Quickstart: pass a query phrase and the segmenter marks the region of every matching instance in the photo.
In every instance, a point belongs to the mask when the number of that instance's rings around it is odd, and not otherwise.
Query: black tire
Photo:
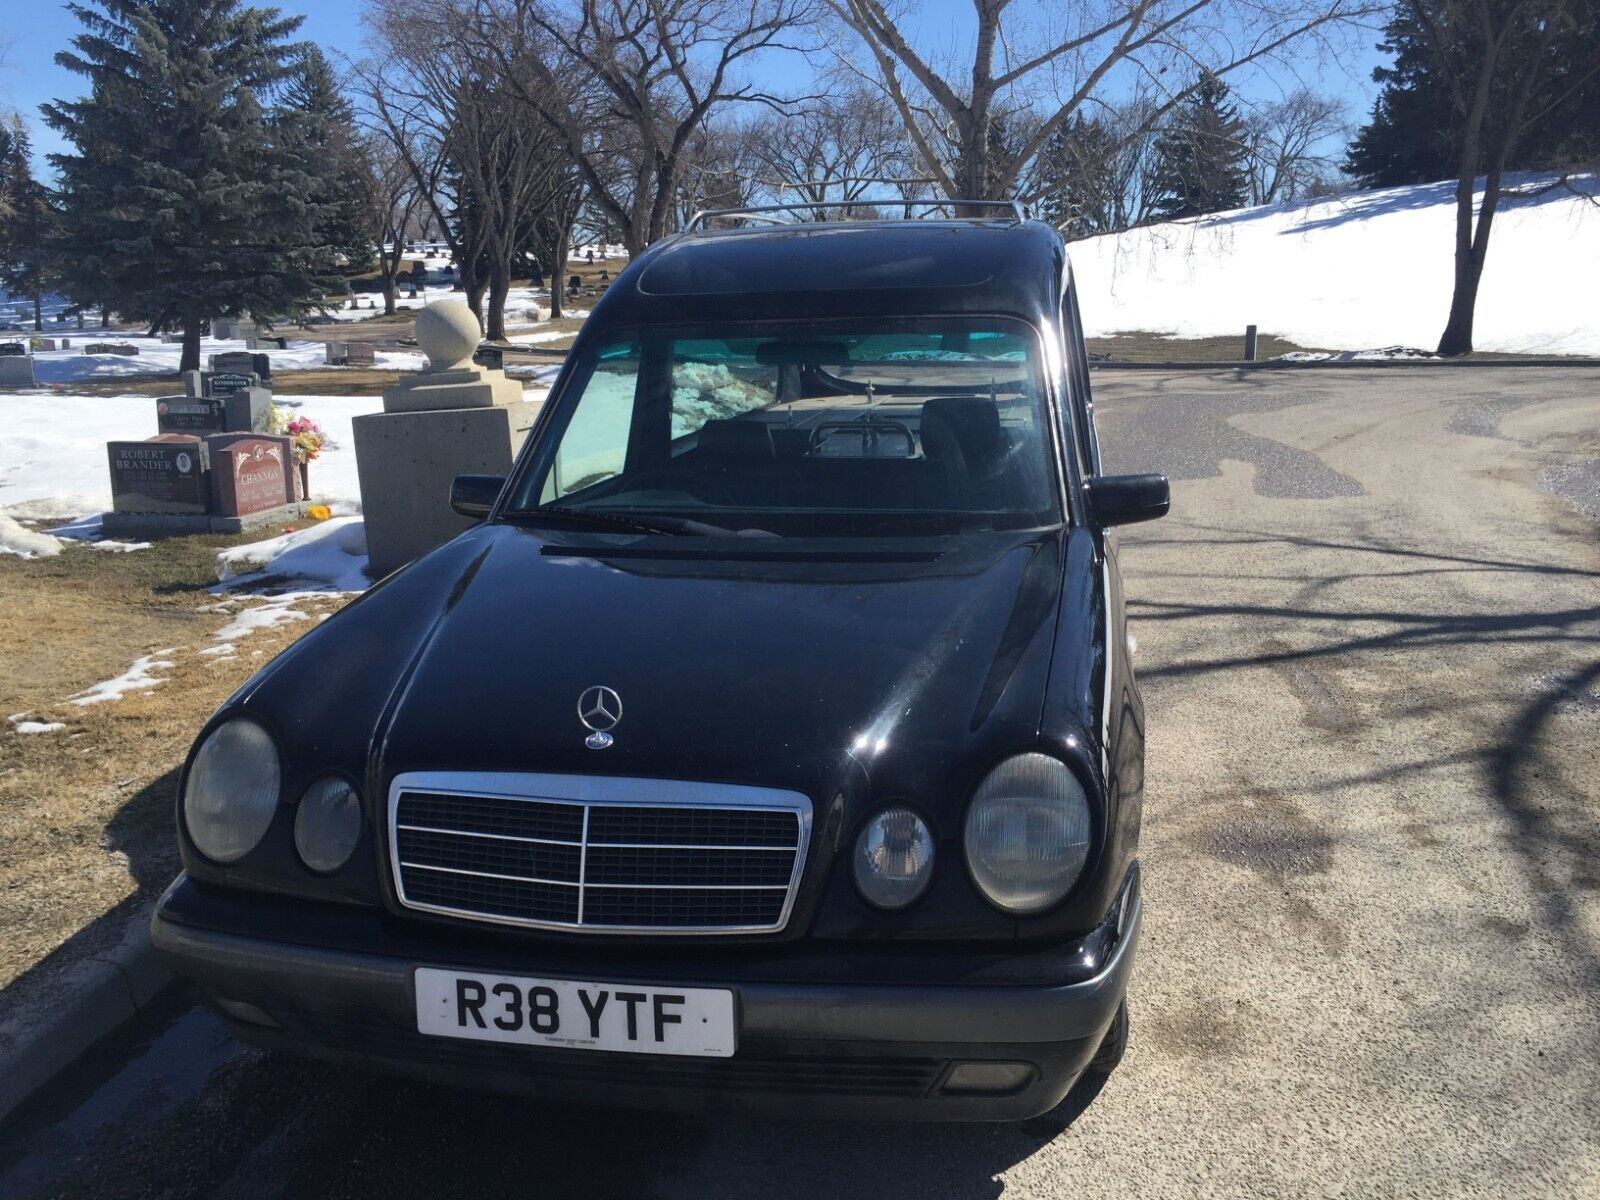
[[[1125,999],[1120,1005],[1086,1073],[1108,1077],[1121,1061],[1126,1049],[1129,1033],[1129,1018],[1127,1004]]]

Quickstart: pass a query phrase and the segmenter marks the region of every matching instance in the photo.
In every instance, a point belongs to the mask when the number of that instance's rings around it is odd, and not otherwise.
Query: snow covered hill
[[[1433,350],[1445,322],[1451,295],[1454,227],[1454,183],[1350,193],[1312,203],[1251,208],[1078,241],[1069,246],[1089,336],[1144,329],[1184,337],[1241,335],[1247,323],[1306,346],[1339,350],[1401,345]],[[1573,186],[1503,203],[1495,221],[1477,308],[1475,347],[1482,351],[1600,355],[1600,176],[1583,176]],[[1528,189],[1544,181],[1521,176],[1514,182]]]

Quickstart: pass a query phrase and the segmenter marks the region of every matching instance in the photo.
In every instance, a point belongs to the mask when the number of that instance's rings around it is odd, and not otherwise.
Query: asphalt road
[[[88,1065],[0,1136],[0,1196],[144,1197],[835,1196],[1600,1196],[1600,390],[1600,369],[1107,373],[1097,379],[1102,437],[1112,469],[1165,469],[1175,483],[1171,518],[1124,534],[1124,560],[1149,714],[1145,940],[1133,986],[1133,1040],[1123,1067],[1086,1109],[1010,1127],[928,1127],[708,1119],[550,1106],[413,1085],[241,1050],[203,1013],[172,1014]]]

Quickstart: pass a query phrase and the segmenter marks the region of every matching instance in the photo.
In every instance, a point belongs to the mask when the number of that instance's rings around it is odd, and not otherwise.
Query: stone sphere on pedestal
[[[444,299],[427,305],[415,320],[415,336],[419,347],[429,358],[428,371],[439,371],[469,365],[481,339],[481,329],[478,319],[466,304],[458,300]]]

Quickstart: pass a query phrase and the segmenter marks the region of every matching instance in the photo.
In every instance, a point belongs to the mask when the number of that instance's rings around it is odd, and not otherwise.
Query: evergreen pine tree
[[[1114,231],[1115,183],[1107,167],[1116,150],[1116,139],[1104,122],[1077,115],[1054,131],[1040,154],[1036,177],[1037,209],[1041,218],[1058,227],[1069,240]]]
[[[1203,73],[1189,97],[1177,107],[1157,140],[1151,186],[1153,196],[1152,215],[1155,220],[1170,220],[1242,207],[1248,195],[1246,127],[1230,97],[1228,86],[1209,72]]]
[[[363,183],[371,174],[362,159],[364,151],[357,137],[354,109],[341,92],[331,65],[321,50],[311,45],[302,55],[284,93],[277,121],[289,155],[304,177],[306,190],[296,198],[308,208],[305,217],[314,231],[313,243],[331,253],[345,268],[362,273],[373,265],[374,250],[364,206]]]
[[[1382,85],[1369,121],[1352,140],[1343,169],[1367,187],[1388,187],[1442,179],[1452,176],[1456,168],[1456,119],[1448,88],[1429,83],[1430,59],[1418,35],[1416,12],[1409,4],[1400,4],[1377,48],[1395,56],[1393,65],[1374,68],[1373,79]]]
[[[46,188],[32,175],[30,138],[20,120],[0,123],[0,287],[12,297],[33,301],[35,330],[42,329],[41,300],[50,286],[49,253],[51,249],[54,215]]]
[[[59,174],[60,234],[58,256],[65,289],[75,299],[105,302],[125,317],[183,331],[182,369],[198,368],[201,329],[209,318],[245,314],[266,320],[321,302],[331,277],[329,252],[317,243],[320,207],[311,196],[307,167],[291,133],[276,127],[266,99],[293,77],[305,48],[286,42],[303,20],[225,0],[89,0],[68,5],[85,28],[56,61],[88,79],[87,97],[43,105],[45,118],[76,150],[50,156]]]
[[[1394,56],[1393,65],[1374,68],[1373,80],[1382,85],[1368,122],[1353,138],[1343,169],[1367,187],[1389,187],[1447,179],[1457,175],[1463,120],[1453,101],[1450,88],[1425,42],[1416,3],[1402,0],[1377,48]],[[1586,0],[1575,8],[1572,31],[1550,47],[1549,81],[1536,111],[1544,113],[1537,127],[1519,140],[1504,167],[1508,170],[1584,164],[1600,151],[1600,73],[1593,64],[1600,59],[1600,0]],[[1468,78],[1472,60],[1485,52],[1469,26],[1454,39],[1450,71]],[[1487,106],[1492,114],[1505,108],[1505,92],[1531,64],[1503,73]]]

